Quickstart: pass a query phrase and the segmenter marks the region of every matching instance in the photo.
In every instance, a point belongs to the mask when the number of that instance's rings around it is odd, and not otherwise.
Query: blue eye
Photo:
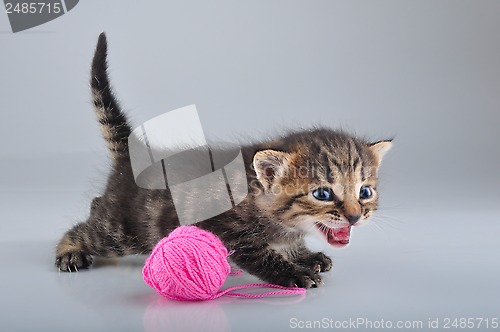
[[[313,197],[321,201],[333,201],[333,194],[329,188],[321,188],[314,190],[312,193]]]
[[[361,199],[367,199],[371,197],[372,197],[373,193],[371,188],[368,186],[363,186],[362,188],[361,186],[359,197]]]

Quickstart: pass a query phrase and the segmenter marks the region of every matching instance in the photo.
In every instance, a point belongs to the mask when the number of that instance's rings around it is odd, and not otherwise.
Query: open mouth
[[[349,243],[351,226],[347,226],[339,228],[333,228],[329,227],[322,223],[318,222],[317,221],[316,226],[323,234],[326,238],[329,244],[337,247],[341,247],[345,246]]]

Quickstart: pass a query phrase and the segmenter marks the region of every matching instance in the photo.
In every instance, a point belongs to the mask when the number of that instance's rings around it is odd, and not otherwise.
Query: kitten
[[[243,269],[267,282],[287,286],[316,287],[322,283],[319,273],[331,269],[333,261],[321,252],[311,252],[304,245],[305,234],[315,234],[337,248],[349,244],[351,226],[365,222],[378,207],[377,172],[383,156],[391,147],[391,140],[369,143],[342,132],[325,129],[315,129],[286,134],[274,140],[241,147],[246,170],[249,193],[243,201],[231,210],[195,224],[218,235],[229,250],[234,250],[231,259]],[[125,115],[121,110],[110,88],[107,72],[107,43],[105,35],[100,34],[92,65],[91,86],[94,104],[102,132],[112,156],[113,164],[104,195],[93,200],[87,221],[76,225],[65,234],[58,245],[55,263],[59,270],[72,272],[91,266],[93,256],[112,257],[150,252],[156,243],[176,227],[179,223],[169,190],[151,190],[139,188],[134,181],[128,146],[128,137],[132,131]]]

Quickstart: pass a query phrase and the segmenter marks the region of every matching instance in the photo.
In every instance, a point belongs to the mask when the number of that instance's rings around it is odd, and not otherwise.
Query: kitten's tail
[[[114,160],[124,157],[129,158],[128,143],[128,138],[131,133],[131,128],[125,115],[122,111],[111,89],[107,72],[107,42],[105,33],[101,33],[98,40],[92,64],[91,77],[90,81],[94,105],[102,133]]]

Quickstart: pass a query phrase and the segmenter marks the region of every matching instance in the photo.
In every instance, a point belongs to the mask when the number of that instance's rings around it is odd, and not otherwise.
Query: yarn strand
[[[251,284],[231,287],[216,294],[215,298],[225,295],[236,297],[249,298],[261,298],[276,295],[289,295],[306,294],[306,288],[290,287],[286,287],[278,285],[272,284],[265,284],[253,283]],[[263,293],[253,294],[232,292],[235,290],[246,289],[250,288],[270,288],[279,289],[283,291],[271,291]]]

